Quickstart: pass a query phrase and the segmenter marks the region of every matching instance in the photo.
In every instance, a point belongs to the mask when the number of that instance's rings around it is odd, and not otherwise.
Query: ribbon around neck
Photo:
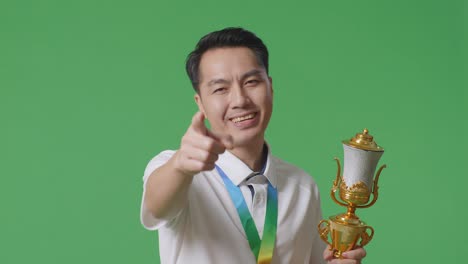
[[[268,181],[267,204],[263,235],[262,239],[260,240],[259,234],[254,221],[249,211],[241,191],[240,188],[231,181],[220,167],[216,166],[218,172],[222,178],[233,203],[236,208],[247,238],[251,250],[258,264],[269,264],[272,260],[276,236],[278,212],[278,201],[277,190]]]

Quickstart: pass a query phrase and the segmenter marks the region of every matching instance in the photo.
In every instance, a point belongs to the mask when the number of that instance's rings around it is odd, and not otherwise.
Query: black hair
[[[268,74],[268,50],[263,41],[250,31],[237,27],[230,27],[217,31],[211,32],[200,39],[195,48],[188,56],[186,62],[186,70],[193,87],[198,94],[199,76],[199,67],[202,55],[207,51],[214,48],[231,47],[246,47],[253,51],[257,59],[259,65],[263,66]]]

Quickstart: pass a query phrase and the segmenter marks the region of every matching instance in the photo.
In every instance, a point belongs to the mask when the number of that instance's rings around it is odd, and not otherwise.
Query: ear
[[[268,77],[270,84],[270,88],[272,96],[273,96],[273,91],[274,93],[273,86],[272,77],[270,76]]]
[[[194,95],[194,98],[200,112],[202,112],[205,116],[206,117],[205,111],[203,105],[201,97],[198,92]]]

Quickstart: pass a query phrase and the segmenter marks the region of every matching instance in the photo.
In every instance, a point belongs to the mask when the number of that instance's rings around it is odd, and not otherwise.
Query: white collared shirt
[[[146,229],[159,231],[160,258],[162,264],[177,263],[221,263],[252,264],[256,263],[250,248],[236,209],[219,173],[215,169],[211,171],[205,171],[195,175],[188,193],[188,202],[173,219],[156,219],[146,210],[143,198],[141,206],[141,220]],[[249,178],[254,172],[238,158],[228,151],[220,155],[216,165],[220,167],[235,185],[239,186],[256,225],[260,237],[262,237],[267,197],[267,180],[278,189],[278,227],[272,264],[323,263],[322,254],[325,247],[318,234],[317,226],[322,217],[321,212],[319,194],[317,186],[311,177],[302,170],[271,155],[269,150],[263,175],[258,175]],[[154,170],[168,161],[176,151],[163,151],[149,162],[144,174],[144,187],[149,176]],[[253,197],[248,185],[252,186],[254,193]]]

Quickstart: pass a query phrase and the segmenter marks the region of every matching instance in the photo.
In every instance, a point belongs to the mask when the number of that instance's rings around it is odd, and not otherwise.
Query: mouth
[[[233,118],[229,119],[233,122],[237,124],[238,123],[255,118],[256,114],[257,113],[251,113],[246,115]]]

